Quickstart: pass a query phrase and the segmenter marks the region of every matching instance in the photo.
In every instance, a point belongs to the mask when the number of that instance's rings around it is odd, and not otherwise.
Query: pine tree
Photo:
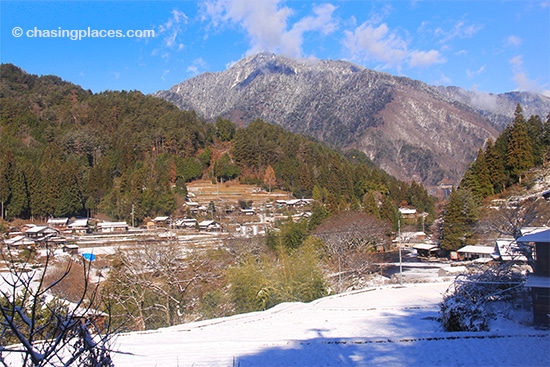
[[[484,150],[480,149],[476,159],[465,173],[460,184],[460,188],[470,190],[477,203],[480,204],[484,198],[493,194],[493,186],[491,182],[489,170],[486,163]]]
[[[505,160],[504,153],[498,149],[497,145],[493,145],[492,139],[489,139],[485,152],[485,165],[487,169],[490,182],[494,193],[500,193],[505,189],[507,181],[507,176],[505,168]]]
[[[543,143],[547,151],[550,147],[550,113],[549,113],[546,118],[546,123],[545,121],[544,128]]]
[[[397,209],[389,197],[383,196],[381,205],[379,213],[381,219],[388,221],[390,223],[393,230],[397,230],[398,228],[399,213]]]
[[[453,189],[446,204],[443,219],[443,223],[441,243],[442,249],[450,251],[456,250],[467,244],[472,234],[472,229],[477,219],[478,207],[473,198],[470,191],[465,189],[457,190]]]
[[[506,165],[513,177],[515,177],[520,183],[523,175],[526,170],[534,166],[534,159],[532,142],[529,136],[527,125],[523,116],[521,106],[518,104],[516,108],[514,124],[510,131],[506,154]]]
[[[366,212],[372,215],[377,218],[380,218],[380,211],[378,205],[378,203],[372,191],[369,191],[364,197],[363,204]]]
[[[531,115],[526,124],[527,128],[529,137],[532,143],[533,151],[534,165],[537,166],[543,164],[544,148],[544,126],[541,119],[539,115]]]

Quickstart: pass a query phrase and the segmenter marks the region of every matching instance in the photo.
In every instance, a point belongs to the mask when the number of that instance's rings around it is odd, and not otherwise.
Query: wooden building
[[[531,289],[533,305],[533,310],[534,324],[538,326],[550,327],[550,229],[544,231],[523,236],[515,240],[520,244],[532,246],[534,250],[533,252],[535,264],[534,274],[530,275],[525,285]]]

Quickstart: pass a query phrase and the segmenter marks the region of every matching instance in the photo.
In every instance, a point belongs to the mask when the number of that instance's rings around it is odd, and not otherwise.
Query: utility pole
[[[132,227],[135,227],[134,222],[134,204],[132,204],[131,219],[132,217]]]
[[[398,239],[399,255],[399,261],[400,279],[400,284],[401,286],[403,282],[402,267],[402,253],[400,239],[401,239],[400,222],[400,218],[398,221]]]

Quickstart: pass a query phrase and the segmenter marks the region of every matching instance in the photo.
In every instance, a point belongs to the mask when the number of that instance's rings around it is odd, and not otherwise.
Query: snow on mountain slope
[[[438,322],[438,305],[449,283],[439,282],[375,288],[324,298],[307,304],[299,303],[282,304],[269,310],[230,317],[185,324],[160,330],[122,334],[117,337],[114,348],[121,351],[113,357],[116,367],[185,366],[238,366],[242,367],[255,366],[429,366],[546,366],[550,360],[550,332],[533,329],[529,324],[529,315],[522,314],[513,321],[496,320],[489,333],[444,332]]]

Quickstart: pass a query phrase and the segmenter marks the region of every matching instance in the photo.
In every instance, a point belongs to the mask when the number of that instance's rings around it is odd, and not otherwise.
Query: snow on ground
[[[498,320],[490,332],[445,332],[437,320],[439,303],[449,282],[436,282],[372,288],[324,298],[310,303],[285,303],[266,311],[192,323],[151,331],[127,333],[116,336],[114,348],[120,351],[113,356],[116,367],[186,366],[261,367],[318,366],[546,366],[550,363],[550,333],[546,330],[535,330],[526,320]]]

